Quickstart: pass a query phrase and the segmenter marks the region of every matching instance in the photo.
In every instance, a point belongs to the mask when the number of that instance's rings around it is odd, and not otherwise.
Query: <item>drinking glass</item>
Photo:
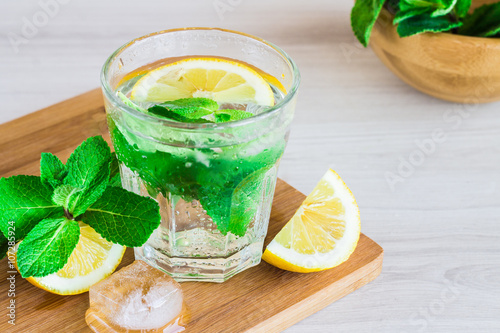
[[[134,249],[136,257],[166,272],[179,281],[201,281],[222,282],[245,269],[258,264],[261,259],[264,239],[267,231],[279,162],[285,148],[294,111],[300,76],[294,61],[280,48],[259,38],[238,32],[212,28],[186,28],[157,32],[131,41],[112,54],[103,66],[101,81],[110,134],[119,161],[123,187],[138,194],[154,198],[160,205],[161,224],[142,247]],[[189,57],[215,57],[229,59],[254,67],[270,85],[275,97],[275,105],[269,107],[253,106],[256,115],[246,119],[224,123],[182,123],[141,112],[125,104],[117,95],[117,90],[126,90],[141,75],[158,65]]]

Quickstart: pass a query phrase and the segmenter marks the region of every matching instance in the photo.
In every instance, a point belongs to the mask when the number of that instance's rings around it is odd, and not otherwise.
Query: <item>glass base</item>
[[[220,258],[192,257],[188,258],[184,257],[170,257],[153,247],[147,244],[139,248],[135,248],[135,258],[146,262],[152,266],[157,268],[172,276],[177,282],[190,281],[215,282],[221,283],[227,280],[236,274],[248,268],[258,265],[261,260],[263,246],[263,242],[256,242],[245,247],[227,258]]]

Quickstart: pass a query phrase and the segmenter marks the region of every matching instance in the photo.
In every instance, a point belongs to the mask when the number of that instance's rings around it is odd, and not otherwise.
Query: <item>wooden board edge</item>
[[[295,304],[283,311],[253,327],[244,333],[279,333],[322,309],[376,279],[381,273],[384,253],[382,248],[378,244],[374,242],[381,250],[380,254],[367,265],[363,266],[358,270],[327,287],[300,302]],[[352,276],[357,273],[363,276],[362,278],[354,281],[349,281]],[[347,282],[348,286],[341,288],[338,287],[338,283]],[[316,294],[320,293],[324,296],[318,298]],[[320,303],[317,299],[321,299]],[[277,322],[281,324],[276,325]]]

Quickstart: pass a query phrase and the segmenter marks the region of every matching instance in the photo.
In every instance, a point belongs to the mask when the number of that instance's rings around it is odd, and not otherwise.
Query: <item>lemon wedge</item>
[[[35,286],[55,294],[64,295],[73,295],[82,293],[88,291],[91,286],[112,274],[122,260],[126,247],[108,242],[103,238],[92,228],[84,223],[80,222],[80,238],[68,261],[64,267],[57,272],[44,277],[29,277],[26,280]]]
[[[200,58],[189,58],[165,65],[148,72],[136,82],[131,91],[131,100],[139,102],[164,102],[183,98],[198,97],[210,98],[219,103],[232,103],[245,104],[252,103],[264,106],[274,106],[274,95],[270,86],[258,72],[252,68],[241,63],[221,58]]]
[[[360,219],[358,206],[352,193],[337,173],[333,170],[329,170],[302,204],[291,219],[275,237],[267,247],[262,258],[270,264],[285,270],[305,273],[325,270],[336,266],[347,260],[356,247],[360,234]]]

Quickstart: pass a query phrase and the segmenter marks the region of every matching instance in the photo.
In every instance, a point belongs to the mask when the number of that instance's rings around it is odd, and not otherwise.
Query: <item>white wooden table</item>
[[[0,101],[0,124],[99,86],[99,71],[107,56],[126,41],[153,31],[186,26],[215,26],[242,31],[262,37],[281,46],[295,59],[302,73],[302,82],[296,116],[287,150],[281,164],[280,177],[307,194],[325,171],[332,167],[342,176],[355,195],[361,210],[363,231],[385,248],[384,270],[377,280],[292,327],[287,332],[500,332],[500,103],[476,106],[452,104],[426,96],[405,85],[383,66],[370,49],[361,49],[350,31],[349,12],[353,1],[247,0],[176,1],[156,0],[131,1],[71,0],[2,0],[0,4]],[[43,4],[58,1],[51,17],[42,14]],[[434,131],[443,131],[444,138],[432,141]],[[26,22],[39,25],[30,31]]]

